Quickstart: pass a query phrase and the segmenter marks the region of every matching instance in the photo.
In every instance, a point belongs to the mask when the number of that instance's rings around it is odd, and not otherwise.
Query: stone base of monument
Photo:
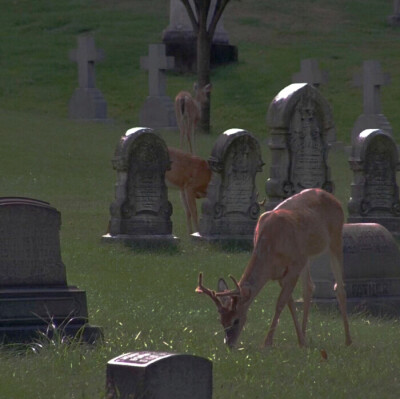
[[[82,121],[109,122],[111,121],[107,117],[107,104],[100,90],[96,88],[77,88],[70,100],[69,105],[69,118]]]
[[[9,287],[0,289],[0,341],[4,343],[11,342],[28,342],[44,334],[50,339],[58,333],[62,338],[66,336],[81,341],[91,343],[98,342],[103,336],[101,328],[89,325],[85,291],[73,286],[53,288],[40,287],[34,288],[13,288]]]
[[[197,69],[197,62],[196,39],[192,37],[184,38],[180,33],[177,35],[173,35],[173,32],[169,32],[168,36],[163,38],[163,42],[166,47],[166,55],[175,57],[175,64],[174,68],[175,72],[182,73],[190,72],[195,73]],[[237,47],[226,43],[212,43],[210,58],[211,67],[215,67],[226,64],[236,62],[238,61],[238,51]]]
[[[191,239],[196,242],[201,242],[213,244],[217,244],[223,246],[232,246],[239,247],[247,249],[251,249],[253,246],[253,235],[203,235],[197,231],[196,233],[191,234]]]
[[[389,16],[387,19],[387,22],[389,25],[397,27],[400,26],[400,14],[396,14],[396,15]]]
[[[349,312],[366,312],[378,316],[391,316],[396,317],[400,316],[400,252],[395,241],[389,231],[379,224],[345,224],[343,230],[343,249],[344,279],[347,298],[347,307]],[[311,276],[315,286],[313,297],[313,304],[322,309],[327,309],[337,308],[337,303],[334,288],[335,281],[330,268],[329,255],[325,253],[311,262]]]
[[[167,96],[148,96],[140,111],[139,121],[140,125],[152,128],[167,129],[176,129],[177,125],[175,113],[174,104],[171,98]]]
[[[179,238],[173,235],[132,235],[122,234],[111,236],[113,235],[108,234],[102,236],[102,242],[107,243],[120,243],[128,246],[137,247],[149,248],[162,247],[166,246],[171,247],[175,246],[179,244]]]

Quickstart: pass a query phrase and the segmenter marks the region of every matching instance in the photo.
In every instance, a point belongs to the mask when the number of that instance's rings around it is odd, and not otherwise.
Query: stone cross
[[[363,113],[367,115],[372,114],[381,114],[380,87],[384,85],[388,85],[390,82],[390,75],[386,73],[383,73],[379,61],[373,60],[368,60],[363,62],[363,69],[362,74],[355,75],[353,82],[355,86],[363,87]]]
[[[173,69],[174,65],[174,57],[167,57],[165,51],[165,44],[149,44],[149,52],[148,56],[142,57],[140,59],[141,68],[149,71],[149,97],[161,97],[166,95],[166,80],[165,71],[168,70]]]
[[[71,50],[69,54],[69,57],[71,61],[77,62],[78,66],[78,72],[79,88],[95,88],[95,63],[104,59],[104,51],[100,49],[96,49],[95,44],[94,37],[86,34],[78,37],[78,45],[77,49]]]
[[[318,87],[322,84],[328,82],[328,73],[325,71],[321,71],[318,66],[318,61],[314,59],[305,59],[301,61],[301,65],[300,72],[296,73],[292,75],[292,83],[307,83],[311,84],[316,87]]]

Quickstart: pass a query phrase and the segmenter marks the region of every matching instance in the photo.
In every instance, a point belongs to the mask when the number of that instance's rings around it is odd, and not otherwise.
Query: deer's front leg
[[[180,190],[180,194],[182,203],[185,209],[186,218],[187,224],[188,232],[190,235],[193,231],[192,226],[192,217],[189,204],[188,205],[188,201],[187,194],[185,188],[184,188]]]
[[[298,279],[297,275],[294,276],[286,275],[281,281],[280,283],[282,287],[277,303],[274,317],[267,335],[264,342],[264,346],[272,346],[273,342],[273,336],[275,332],[279,319],[281,313],[284,308],[289,302],[293,291]],[[297,323],[298,332],[301,334],[300,328],[298,324],[297,318],[295,313],[292,313],[293,320]],[[292,308],[294,311],[294,303],[292,303]],[[299,339],[300,342],[300,336]]]

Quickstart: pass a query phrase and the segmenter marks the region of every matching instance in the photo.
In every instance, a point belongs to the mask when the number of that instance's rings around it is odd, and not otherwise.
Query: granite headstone
[[[261,158],[261,153],[258,141],[251,133],[240,129],[230,129],[221,134],[215,144],[208,162],[212,171],[212,176],[208,188],[207,195],[202,205],[202,213],[199,224],[199,232],[192,234],[193,238],[208,241],[214,241],[227,242],[231,241],[244,242],[252,242],[254,230],[259,215],[260,207],[257,201],[257,191],[255,181],[257,173],[262,171],[263,162]]]
[[[350,166],[353,172],[353,181],[351,187],[351,197],[348,204],[349,215],[348,220],[349,223],[378,223],[384,226],[395,235],[400,235],[400,213],[399,190],[396,177],[397,173],[400,169],[400,165],[397,145],[392,137],[388,132],[377,129],[367,129],[360,133],[357,142],[353,145],[351,155],[349,159]]]
[[[170,162],[168,150],[164,140],[148,128],[134,128],[127,131],[118,144],[112,163],[114,168],[117,172],[117,178],[115,199],[110,208],[111,217],[108,233],[103,236],[103,241],[118,242],[135,245],[146,244],[152,245],[159,244],[171,244],[176,242],[176,237],[172,235],[172,222],[170,218],[172,213],[172,206],[168,199],[168,191],[165,182],[165,172],[170,169]]]
[[[272,163],[270,169],[270,176],[266,184],[266,190],[268,201],[265,207],[267,211],[275,208],[278,204],[287,198],[307,188],[321,188],[333,193],[333,185],[330,175],[330,168],[328,164],[328,154],[329,148],[328,139],[334,127],[331,109],[328,103],[314,86],[304,83],[296,83],[290,85],[281,91],[273,100],[268,108],[267,119],[267,124],[270,130],[270,137],[268,143],[272,157]]]
[[[53,334],[54,330],[48,329],[49,325],[53,324],[58,328],[60,333],[70,336],[78,335],[85,340],[92,342],[100,338],[102,334],[100,329],[89,325],[86,298],[86,293],[74,286],[67,286],[66,269],[61,257],[59,233],[61,222],[60,213],[46,202],[25,198],[11,198],[0,198],[0,339],[5,341],[25,341],[37,338],[38,332]]]
[[[133,352],[121,355],[109,361],[107,365],[107,380],[106,384],[107,398],[112,399],[127,399],[131,398],[146,399],[212,399],[212,363],[207,359],[186,354],[179,354],[163,352]]]

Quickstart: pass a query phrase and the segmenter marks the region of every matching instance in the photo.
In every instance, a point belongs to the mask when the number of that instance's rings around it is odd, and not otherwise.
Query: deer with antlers
[[[198,216],[197,212],[196,199],[205,197],[207,192],[208,185],[211,178],[211,169],[206,161],[199,157],[185,152],[176,148],[168,147],[169,155],[171,163],[171,169],[166,172],[166,180],[169,186],[179,189],[182,203],[184,207],[186,216],[188,230],[189,234],[193,233],[193,228],[198,232]]]
[[[194,154],[195,138],[194,134],[196,126],[200,120],[202,103],[207,102],[208,96],[212,88],[212,84],[208,84],[200,89],[196,82],[193,87],[194,91],[194,97],[188,91],[182,91],[178,93],[175,99],[175,110],[177,122],[180,133],[180,146],[183,150],[185,141],[187,142],[190,153]]]
[[[264,346],[271,346],[280,315],[286,304],[291,312],[300,346],[304,346],[309,309],[314,286],[311,280],[309,265],[309,259],[329,249],[332,270],[336,283],[336,294],[344,325],[345,341],[348,346],[352,342],[349,329],[346,306],[346,294],[343,281],[342,231],[344,220],[343,210],[338,200],[332,195],[321,189],[307,189],[284,201],[271,211],[263,213],[260,217],[255,230],[253,254],[239,282],[231,276],[236,288],[230,291],[225,281],[220,278],[217,292],[204,287],[202,273],[199,274],[199,280],[196,292],[208,295],[216,304],[225,333],[225,343],[230,347],[234,347],[245,324],[248,310],[255,297],[269,280],[277,280],[282,288],[276,306],[274,317],[264,342]],[[300,276],[303,287],[303,316],[302,327],[298,322],[292,292]]]

